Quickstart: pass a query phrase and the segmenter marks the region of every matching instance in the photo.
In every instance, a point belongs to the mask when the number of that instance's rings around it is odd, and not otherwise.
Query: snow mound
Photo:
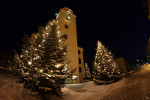
[[[150,72],[150,64],[143,64],[145,65],[141,66],[140,71],[144,72],[145,70],[145,72],[148,71]]]
[[[124,78],[119,81],[118,82],[107,85],[96,85],[93,81],[85,82],[87,83],[73,84],[66,84],[66,85],[63,89],[62,87],[62,92],[63,94],[61,99],[56,97],[51,96],[50,98],[52,98],[49,100],[150,100],[150,71],[145,70],[147,71],[140,70],[140,71],[133,73],[127,78]],[[43,99],[39,96],[30,92],[23,88],[24,87],[20,84],[17,84],[18,79],[10,75],[2,74],[0,74],[0,100],[41,100]],[[148,67],[146,66],[142,67],[144,68],[144,69]]]
[[[139,72],[133,73],[127,80],[125,85],[121,88],[113,90],[112,92],[108,94],[103,98],[100,100],[150,100],[150,85],[149,81],[150,77],[150,72],[144,73],[140,71]]]
[[[91,83],[89,84],[82,89],[86,89],[87,91],[87,92],[91,93],[91,96],[85,99],[86,100],[86,99],[89,100],[99,100],[106,96],[106,95],[111,93],[112,91],[123,87],[126,83],[127,79],[123,78],[125,79],[122,79],[121,81],[108,85],[97,85],[93,82],[89,82]]]
[[[98,100],[102,99],[105,95],[109,93],[115,89],[116,89],[120,88],[124,86],[127,80],[128,79],[123,79],[119,82],[117,82],[110,85],[96,85],[93,81],[87,82],[83,84],[83,83],[79,85],[80,84],[74,84],[66,85],[66,87],[62,89],[63,95],[63,100]],[[76,90],[79,89],[79,91]],[[73,88],[74,87],[76,88]]]
[[[0,74],[0,100],[41,100],[41,98],[39,96],[32,94],[25,89],[24,90],[23,86],[20,84],[15,83],[18,81],[17,78],[13,77],[14,76]]]
[[[97,85],[92,81],[88,82],[83,85],[84,84],[77,84],[66,86],[66,87],[62,89],[64,95],[62,100],[150,100],[150,81],[149,83],[150,76],[150,72],[148,73],[144,73],[140,71],[139,72],[133,73],[127,78],[123,78],[123,79],[115,83],[114,83],[107,85]],[[81,91],[77,91],[78,88]],[[71,88],[71,87],[75,87],[76,88]]]

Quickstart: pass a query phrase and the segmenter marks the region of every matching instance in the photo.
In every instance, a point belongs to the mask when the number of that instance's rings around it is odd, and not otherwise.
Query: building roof
[[[73,15],[73,11],[70,9],[66,7],[62,8],[63,10],[71,12]]]

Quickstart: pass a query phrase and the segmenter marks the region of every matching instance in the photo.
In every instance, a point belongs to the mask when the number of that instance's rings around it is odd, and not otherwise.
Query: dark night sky
[[[90,63],[93,61],[95,53],[96,43],[98,39],[103,42],[103,44],[107,47],[118,57],[122,56],[130,60],[134,60],[143,55],[145,50],[150,32],[150,21],[147,20],[146,15],[143,10],[140,4],[142,2],[139,0],[94,0],[88,0],[84,1],[78,0],[49,0],[49,2],[39,1],[34,2],[30,0],[30,2],[22,2],[24,1],[17,2],[13,1],[0,3],[0,11],[1,15],[0,20],[1,28],[0,35],[0,49],[1,53],[4,51],[9,52],[15,49],[19,50],[21,47],[21,43],[24,32],[29,34],[37,32],[37,28],[39,25],[43,25],[47,23],[51,19],[55,18],[55,13],[57,13],[60,9],[64,7],[68,7],[73,10],[77,17],[78,45],[84,48],[84,57],[86,62]]]

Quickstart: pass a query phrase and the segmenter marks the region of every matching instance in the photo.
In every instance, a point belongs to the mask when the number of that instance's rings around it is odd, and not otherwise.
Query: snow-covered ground
[[[30,92],[23,88],[21,84],[17,84],[16,81],[17,83],[17,78],[16,78],[13,76],[4,74],[0,74],[0,100],[41,100],[41,98],[36,95],[30,93]]]
[[[91,82],[79,84],[68,85],[64,88],[62,89],[64,96],[63,95],[63,100],[150,100],[150,65],[145,65],[141,67],[140,71],[137,72],[132,74],[129,78],[124,78],[118,82],[108,85],[95,85],[95,83],[91,81]]]
[[[94,82],[89,82],[89,84],[79,90],[83,92],[76,92],[69,90],[71,89],[64,88],[64,95],[65,95],[63,100],[70,100],[68,99],[75,100],[142,100],[146,99],[150,100],[150,85],[149,81],[150,77],[150,73],[146,73],[141,76],[141,75],[129,78],[130,79],[125,79],[125,78],[120,81],[119,82],[108,85],[103,85],[99,86],[94,84]],[[137,77],[136,78],[136,79],[133,78]],[[143,78],[144,77],[146,78]]]
[[[63,88],[62,89],[63,94],[62,99],[57,98],[51,98],[51,100],[150,100],[150,66],[146,66],[148,65],[141,67],[141,70],[135,73],[131,74],[128,78],[124,78],[118,82],[108,85],[95,85],[95,83],[91,81],[89,82],[78,84],[68,84]],[[0,74],[0,100],[42,100],[40,97],[34,94],[32,94],[28,91],[22,87],[22,85],[16,83],[17,79],[17,78],[14,77],[9,75]]]

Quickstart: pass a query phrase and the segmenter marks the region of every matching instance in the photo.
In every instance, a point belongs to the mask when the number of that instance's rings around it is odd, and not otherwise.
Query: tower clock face
[[[71,12],[70,11],[66,11],[67,16],[68,15],[66,18],[67,20],[71,20],[70,19]]]
[[[68,14],[66,15],[71,15],[71,12],[69,11],[65,12]]]

